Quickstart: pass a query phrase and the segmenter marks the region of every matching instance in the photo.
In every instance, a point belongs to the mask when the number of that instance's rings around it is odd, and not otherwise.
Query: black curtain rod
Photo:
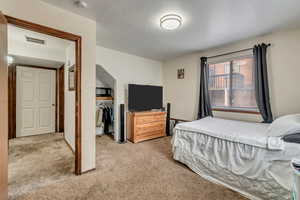
[[[230,52],[226,53],[213,56],[207,57],[209,59],[217,57],[224,56],[232,54],[241,52],[251,50],[254,48],[246,48],[248,49],[237,50],[239,51]],[[271,46],[271,44],[267,44],[267,46]]]

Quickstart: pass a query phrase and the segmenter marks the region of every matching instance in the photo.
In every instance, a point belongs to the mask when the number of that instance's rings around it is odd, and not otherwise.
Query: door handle
[[[55,104],[52,104],[52,106],[55,106]]]

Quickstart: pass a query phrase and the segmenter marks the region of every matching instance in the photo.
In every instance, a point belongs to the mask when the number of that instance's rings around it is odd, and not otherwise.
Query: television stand
[[[144,112],[127,112],[127,136],[128,140],[134,143],[138,143],[139,142],[156,138],[166,136],[166,112],[158,111],[146,111]]]

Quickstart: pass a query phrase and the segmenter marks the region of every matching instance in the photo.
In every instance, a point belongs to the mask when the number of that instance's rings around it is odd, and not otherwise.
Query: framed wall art
[[[184,79],[184,69],[182,68],[183,69],[178,69],[177,74],[177,78],[180,79]]]

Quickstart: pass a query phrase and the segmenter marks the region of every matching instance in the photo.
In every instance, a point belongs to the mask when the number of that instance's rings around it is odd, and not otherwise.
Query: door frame
[[[64,132],[64,123],[60,123],[63,122],[64,122],[65,117],[64,116],[64,112],[65,108],[64,104],[65,100],[65,96],[64,92],[65,88],[65,82],[64,84],[65,78],[65,71],[64,69],[65,65],[62,65],[61,67],[57,69],[57,73],[56,75],[57,81],[56,79],[57,87],[57,99],[56,97],[57,103],[56,102],[57,108],[57,114],[56,119],[59,119],[59,124],[57,120],[56,124],[57,128],[57,132]]]
[[[82,116],[81,107],[81,71],[82,63],[81,65],[82,59],[82,40],[81,36],[66,32],[42,25],[37,24],[27,21],[16,18],[10,16],[4,15],[6,19],[8,24],[11,24],[21,28],[48,35],[75,42],[75,59],[76,63],[75,88],[75,175],[82,175],[82,169],[81,162],[82,158],[81,147],[82,146],[81,137],[82,132],[81,127]]]
[[[16,87],[17,81],[16,70],[16,66],[15,64],[12,64],[8,65],[8,111],[9,109],[8,118],[8,138],[9,140],[15,138],[16,138]]]
[[[4,200],[8,198],[8,141],[8,69],[7,62],[5,56],[7,56],[7,21],[0,10],[0,37],[4,39],[0,43],[1,47],[0,48],[0,94],[1,92],[0,99],[0,199]]]

